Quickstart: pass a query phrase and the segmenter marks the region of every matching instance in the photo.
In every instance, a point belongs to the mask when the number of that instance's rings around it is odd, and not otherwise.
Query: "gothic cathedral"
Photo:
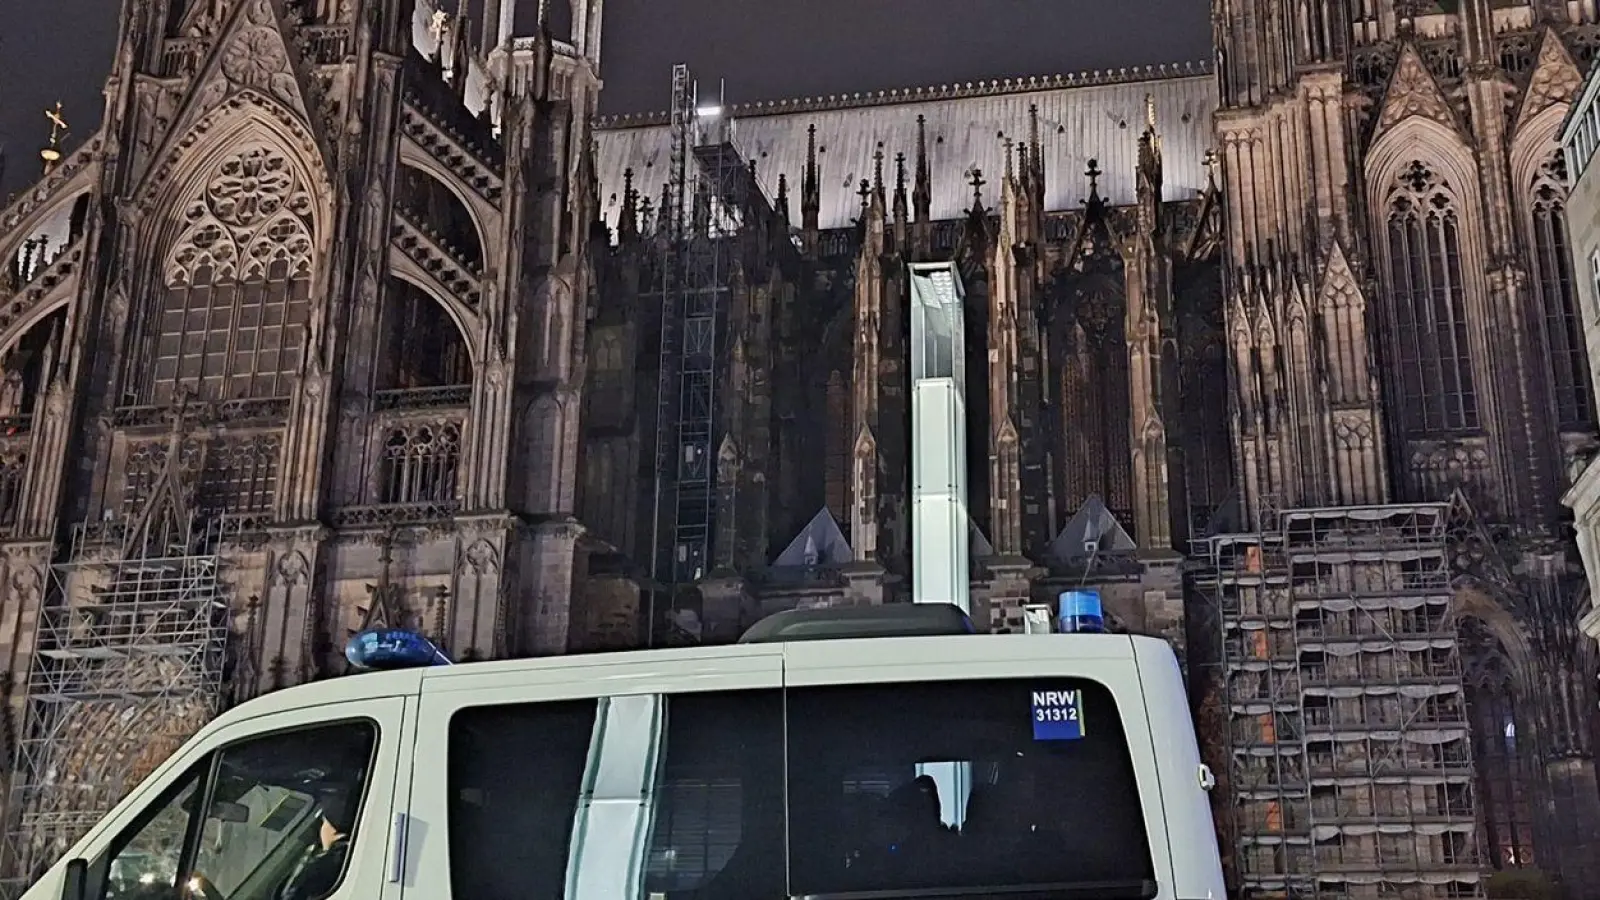
[[[1600,897],[1597,653],[1574,626],[1588,596],[1558,498],[1600,442],[1563,214],[1567,178],[1554,136],[1600,40],[1595,0],[1467,0],[1448,8],[1404,0],[1214,0],[1216,62],[749,104],[704,101],[680,67],[666,114],[597,118],[602,0],[543,4],[535,36],[514,37],[514,3],[489,0],[481,23],[436,0],[125,0],[103,125],[72,152],[47,151],[44,178],[0,209],[0,653],[6,672],[5,867],[21,875],[65,845],[211,715],[262,692],[344,673],[344,640],[375,623],[420,629],[460,661],[731,640],[762,615],[796,606],[898,602],[909,595],[908,263],[955,260],[964,286],[973,616],[983,630],[1020,630],[1027,606],[1093,584],[1117,629],[1164,635],[1181,650],[1218,789],[1216,812],[1231,884],[1246,896],[1481,897],[1488,873],[1540,869],[1578,898]]]

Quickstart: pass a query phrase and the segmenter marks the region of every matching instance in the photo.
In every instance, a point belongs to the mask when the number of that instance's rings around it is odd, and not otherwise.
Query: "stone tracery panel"
[[[452,504],[457,498],[458,480],[461,458],[461,425],[454,421],[418,421],[397,423],[385,427],[379,465],[378,502],[385,505]]]
[[[1382,246],[1386,250],[1389,301],[1386,306],[1390,393],[1397,404],[1399,423],[1406,437],[1458,433],[1479,427],[1479,412],[1470,354],[1466,308],[1467,284],[1463,266],[1460,210],[1453,188],[1434,168],[1418,159],[1403,167],[1389,190]]]
[[[142,324],[145,334],[144,370],[135,382],[139,403],[166,406],[174,401],[179,385],[192,389],[201,400],[217,401],[288,396],[300,363],[308,316],[315,247],[311,192],[304,176],[284,152],[263,144],[246,144],[226,154],[177,213],[176,236],[165,253],[151,319]]]

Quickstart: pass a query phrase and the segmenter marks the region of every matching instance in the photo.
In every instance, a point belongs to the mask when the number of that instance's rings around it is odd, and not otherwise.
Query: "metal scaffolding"
[[[218,582],[219,554],[226,526],[218,519],[199,520],[178,508],[175,515],[145,516],[139,521],[88,522],[75,528],[66,561],[54,566],[34,636],[31,665],[25,682],[26,702],[8,798],[5,894],[15,896],[63,853],[126,794],[221,709],[229,629],[228,607]]]
[[[1195,580],[1220,611],[1229,798],[1225,816],[1242,893],[1248,897],[1472,898],[1481,896],[1471,746],[1447,545],[1448,503],[1277,510],[1271,530],[1208,539],[1209,565]]]
[[[660,212],[662,237],[657,272],[661,304],[653,538],[651,571],[665,603],[674,604],[677,589],[694,583],[709,570],[715,523],[715,451],[719,418],[718,387],[725,347],[720,336],[727,326],[729,281],[738,247],[735,240],[754,199],[765,202],[749,168],[734,144],[734,126],[720,105],[702,107],[687,65],[674,67],[668,183]]]

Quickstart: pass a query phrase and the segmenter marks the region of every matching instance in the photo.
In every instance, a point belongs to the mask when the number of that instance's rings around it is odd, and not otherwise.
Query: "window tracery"
[[[1564,157],[1558,149],[1547,158],[1534,175],[1530,197],[1534,284],[1550,370],[1554,409],[1558,426],[1585,428],[1595,419],[1582,326],[1573,281],[1571,248],[1564,216],[1568,182]]]
[[[180,384],[192,388],[202,400],[287,397],[300,362],[315,247],[310,189],[287,155],[263,145],[247,145],[227,155],[179,214],[178,235],[163,258],[162,289],[154,321],[147,322],[147,367],[138,389],[140,403],[170,405]]]
[[[1479,418],[1472,372],[1466,311],[1466,283],[1463,269],[1460,212],[1450,184],[1422,161],[1411,161],[1394,181],[1387,205],[1386,240],[1389,274],[1389,350],[1402,428],[1410,437],[1477,429]]]
[[[269,511],[274,500],[281,441],[277,433],[267,433],[215,441],[207,447],[197,490],[197,506],[200,512],[216,514]]]
[[[461,443],[460,427],[455,423],[398,423],[386,430],[380,465],[379,502],[383,504],[449,504],[455,500]]]

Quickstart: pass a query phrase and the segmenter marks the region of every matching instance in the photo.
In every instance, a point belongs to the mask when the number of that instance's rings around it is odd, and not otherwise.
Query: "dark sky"
[[[604,43],[605,112],[663,110],[669,102],[671,65],[687,61],[701,81],[702,96],[724,78],[729,103],[1210,58],[1206,0],[840,0],[607,0]],[[38,172],[37,152],[49,130],[42,111],[61,99],[75,137],[91,134],[102,112],[101,88],[116,41],[116,0],[17,0],[0,35],[0,144],[6,148],[7,164],[0,192],[24,188]]]

